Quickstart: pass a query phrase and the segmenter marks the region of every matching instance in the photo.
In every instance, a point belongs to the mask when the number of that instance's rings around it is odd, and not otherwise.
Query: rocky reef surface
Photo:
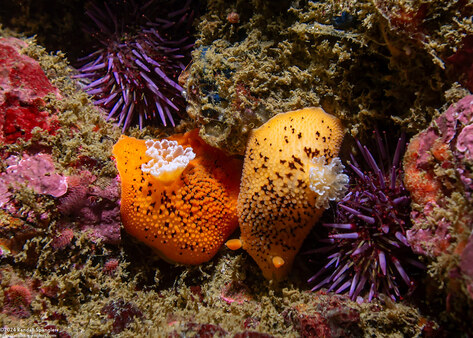
[[[473,213],[472,209],[473,167],[473,95],[468,95],[452,105],[430,124],[428,128],[420,132],[411,139],[404,161],[405,176],[404,180],[412,198],[412,210],[411,215],[412,227],[407,233],[407,238],[415,252],[428,258],[431,262],[428,273],[432,286],[436,286],[446,294],[445,305],[451,314],[464,313],[467,318],[472,316],[473,287],[472,282]],[[433,303],[437,297],[433,296],[439,290],[432,289],[428,291]]]
[[[424,268],[413,277],[415,284],[396,301],[380,293],[370,302],[361,297],[351,300],[348,294],[329,292],[323,289],[312,292],[306,280],[316,272],[305,252],[314,248],[321,226],[317,224],[296,259],[288,280],[278,283],[266,281],[254,261],[245,252],[232,252],[223,246],[211,261],[194,267],[167,263],[124,231],[120,219],[120,184],[111,151],[120,136],[121,128],[105,118],[108,114],[94,104],[74,76],[77,72],[70,64],[81,49],[63,42],[63,52],[50,53],[33,39],[12,30],[52,34],[50,29],[39,24],[49,16],[36,17],[11,3],[4,9],[18,16],[10,19],[1,11],[2,23],[10,28],[0,30],[0,313],[1,332],[9,335],[49,333],[60,337],[131,335],[267,337],[360,336],[428,336],[472,334],[468,320],[473,314],[473,196],[473,122],[472,95],[473,6],[465,1],[413,2],[340,2],[284,1],[275,3],[256,1],[209,1],[195,23],[197,31],[192,63],[182,72],[179,83],[184,87],[188,114],[175,129],[160,127],[130,128],[126,134],[143,138],[159,138],[197,126],[204,141],[232,154],[243,155],[249,132],[279,113],[308,106],[318,106],[341,119],[348,132],[340,155],[344,163],[356,149],[351,142],[353,136],[365,143],[373,142],[372,129],[387,130],[387,142],[400,131],[406,132],[408,144],[401,175],[410,194],[410,220],[406,223],[407,241]],[[58,12],[69,11],[74,19],[51,21],[67,36],[80,15],[58,0]],[[333,208],[325,212],[320,222],[333,222]]]
[[[459,97],[451,92],[457,88],[458,73],[466,66],[463,61],[450,58],[464,42],[464,38],[472,33],[471,10],[465,3],[444,1],[432,3],[415,2],[363,1],[342,2],[282,1],[277,5],[263,1],[240,2],[213,1],[199,23],[196,43],[186,88],[189,103],[188,114],[199,122],[202,137],[212,145],[223,148],[233,153],[243,153],[249,132],[262,124],[275,114],[308,106],[320,106],[327,112],[341,118],[352,135],[364,139],[376,124],[393,125],[414,132],[426,127],[438,109]],[[239,20],[228,20],[233,14]]]

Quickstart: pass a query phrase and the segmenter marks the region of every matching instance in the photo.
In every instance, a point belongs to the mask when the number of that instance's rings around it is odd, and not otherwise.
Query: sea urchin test
[[[245,156],[242,179],[238,201],[238,211],[241,234],[240,240],[229,240],[226,245],[232,249],[243,247],[253,258],[261,269],[266,279],[283,280],[290,271],[293,261],[308,233],[326,208],[330,200],[336,200],[345,194],[349,176],[342,173],[343,166],[337,156],[343,139],[343,128],[338,118],[324,112],[321,108],[306,108],[276,115],[259,128],[252,131],[248,143]]]
[[[172,136],[163,140],[140,140],[123,135],[113,149],[121,181],[121,216],[125,231],[154,249],[161,257],[168,261],[185,264],[198,264],[210,260],[238,225],[236,209],[242,164],[240,160],[227,156],[221,151],[204,144],[196,130],[185,134]]]

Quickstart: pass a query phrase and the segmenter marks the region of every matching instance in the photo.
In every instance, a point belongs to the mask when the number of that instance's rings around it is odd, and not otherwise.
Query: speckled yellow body
[[[337,156],[343,139],[343,127],[337,118],[324,112],[321,108],[306,108],[300,110],[279,114],[251,133],[245,156],[242,179],[238,201],[238,209],[242,246],[255,260],[267,279],[281,280],[286,277],[290,270],[294,259],[308,233],[324,211],[314,207],[318,195],[309,188],[309,173],[312,158],[324,156],[327,162]],[[276,256],[278,263],[276,268],[273,260]],[[284,260],[282,266],[279,259]]]
[[[142,171],[140,166],[151,159],[145,154],[147,148],[144,140],[122,136],[113,149],[121,180],[121,211],[122,221],[126,231],[155,250],[160,256],[169,261],[185,264],[199,264],[212,258],[227,238],[238,227],[236,205],[240,180],[241,161],[227,156],[222,152],[205,144],[197,135],[197,130],[183,135],[178,135],[168,138],[176,141],[183,146],[192,146],[196,156],[174,182],[165,185],[156,180],[153,176]]]

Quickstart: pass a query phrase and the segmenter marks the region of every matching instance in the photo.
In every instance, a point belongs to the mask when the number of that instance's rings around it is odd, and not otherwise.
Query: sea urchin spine
[[[368,148],[357,141],[357,146],[365,162],[363,166],[358,163],[352,154],[349,166],[353,174],[351,180],[352,184],[347,195],[337,204],[335,222],[323,225],[329,230],[328,238],[321,241],[329,244],[327,246],[306,252],[306,254],[324,254],[328,262],[313,276],[307,282],[316,284],[311,290],[317,290],[325,286],[328,290],[338,293],[347,292],[353,300],[369,289],[367,298],[369,302],[381,292],[387,295],[394,300],[401,298],[399,279],[411,290],[415,284],[406,270],[407,266],[423,266],[416,259],[406,239],[406,231],[410,224],[409,214],[410,206],[410,198],[403,184],[400,162],[405,144],[404,137],[399,138],[392,163],[388,157],[388,152],[378,132],[376,132],[376,138],[380,160],[377,163]]]
[[[173,112],[179,112],[186,106],[182,94],[183,88],[177,83],[177,79],[189,60],[189,52],[193,45],[188,34],[188,25],[192,22],[193,13],[188,0],[177,11],[169,12],[165,18],[154,18],[153,13],[156,6],[151,0],[140,7],[133,2],[123,1],[113,7],[106,3],[104,11],[93,4],[86,13],[99,29],[93,36],[99,41],[101,48],[78,61],[86,63],[79,69],[78,77],[85,85],[84,90],[95,98],[94,103],[104,108],[108,113],[107,119],[116,118],[124,130],[130,126],[133,120],[137,118],[140,129],[146,120],[148,124],[159,118],[165,127],[168,121],[174,126]],[[174,1],[161,3],[161,11]],[[180,31],[184,33],[176,40],[172,40]]]

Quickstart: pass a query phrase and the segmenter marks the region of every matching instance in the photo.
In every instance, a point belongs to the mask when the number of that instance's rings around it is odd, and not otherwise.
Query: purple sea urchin
[[[171,1],[146,1],[142,6],[133,1],[122,0],[105,3],[104,10],[93,4],[86,13],[99,29],[91,35],[100,43],[101,48],[79,60],[84,63],[79,69],[80,74],[76,75],[85,85],[84,90],[95,98],[95,103],[104,108],[108,113],[107,119],[116,118],[124,130],[130,126],[133,120],[137,120],[141,129],[145,121],[149,123],[159,119],[165,127],[168,121],[174,126],[173,112],[178,112],[184,109],[185,101],[182,95],[183,88],[177,83],[177,78],[189,61],[193,44],[189,36],[189,30],[192,22],[193,12],[190,6],[191,0],[185,2]],[[179,10],[172,10],[175,6],[179,6]]]
[[[406,270],[407,266],[414,265],[421,268],[421,263],[416,261],[406,237],[406,231],[409,226],[410,197],[403,183],[400,162],[405,144],[404,137],[399,138],[392,162],[388,155],[387,147],[383,143],[380,135],[376,131],[379,159],[378,164],[368,148],[355,141],[365,163],[359,164],[352,154],[349,166],[352,172],[351,183],[348,194],[337,204],[334,223],[323,224],[328,230],[328,239],[320,240],[328,245],[324,247],[306,252],[306,254],[323,254],[327,261],[314,276],[309,279],[309,283],[317,283],[311,290],[317,290],[325,286],[329,290],[337,293],[348,292],[351,299],[356,299],[364,291],[368,291],[367,298],[369,302],[381,292],[395,300],[401,297],[402,286],[399,280],[411,290],[414,286],[414,282]]]

